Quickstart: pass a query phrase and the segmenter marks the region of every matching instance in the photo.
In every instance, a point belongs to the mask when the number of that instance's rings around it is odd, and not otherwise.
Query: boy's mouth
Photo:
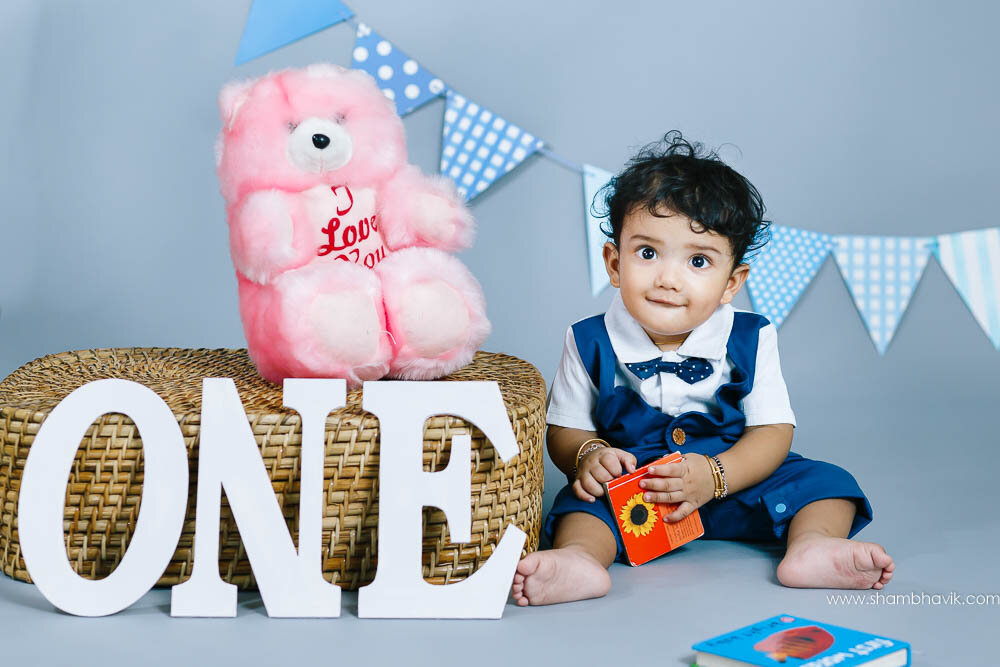
[[[667,307],[681,307],[683,304],[668,300],[664,299],[656,299],[647,297],[646,299],[647,301],[656,305]]]

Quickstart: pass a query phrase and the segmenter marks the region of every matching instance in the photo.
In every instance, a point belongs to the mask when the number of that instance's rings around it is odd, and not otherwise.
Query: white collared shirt
[[[661,352],[626,309],[620,295],[616,293],[604,319],[617,360],[614,386],[627,386],[639,393],[649,405],[668,414],[677,415],[690,411],[719,415],[721,411],[715,399],[717,388],[729,382],[733,364],[727,353],[727,345],[733,324],[735,310],[730,304],[722,304],[704,323],[693,329],[679,349]],[[562,358],[549,395],[547,424],[597,431],[593,417],[599,393],[580,359],[571,325],[567,330]],[[770,323],[760,330],[752,391],[740,403],[748,426],[783,423],[795,425],[786,386],[781,373],[778,353],[776,328]],[[672,373],[658,373],[642,381],[624,365],[659,358],[664,361],[679,362],[689,357],[706,358],[713,365],[713,375],[690,385]]]

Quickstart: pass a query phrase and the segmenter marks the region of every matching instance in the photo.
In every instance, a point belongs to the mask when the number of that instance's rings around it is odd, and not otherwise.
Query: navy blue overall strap
[[[604,315],[600,314],[584,319],[572,325],[576,346],[581,360],[595,387],[599,390],[601,386],[600,379],[602,371],[611,373],[612,386],[615,371],[614,367],[602,369],[601,356],[612,360],[615,358],[604,320]]]
[[[747,374],[748,387],[747,392],[753,387],[756,365],[759,336],[760,329],[768,325],[770,321],[765,317],[754,312],[736,311],[734,315],[733,326],[727,346],[727,353],[735,367],[744,369]]]

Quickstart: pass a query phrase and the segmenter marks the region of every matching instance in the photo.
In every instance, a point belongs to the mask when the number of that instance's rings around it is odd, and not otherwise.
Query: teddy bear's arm
[[[282,272],[306,264],[312,257],[311,249],[300,242],[296,244],[295,223],[296,202],[285,193],[274,190],[252,192],[233,213],[230,225],[230,246],[233,262],[237,270],[251,281],[261,284],[267,284]]]
[[[433,178],[423,175],[416,166],[408,165],[395,174],[377,194],[377,205],[385,242],[392,249],[410,246],[434,247],[451,252],[471,247],[474,235],[474,221],[469,211],[459,197],[452,183],[444,178]]]

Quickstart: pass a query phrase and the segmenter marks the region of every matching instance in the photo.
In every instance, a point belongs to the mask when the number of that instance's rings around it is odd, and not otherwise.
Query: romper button
[[[786,511],[787,507],[784,503],[778,503],[775,507],[775,511],[778,513],[782,513]]]
[[[673,429],[671,436],[673,441],[676,445],[681,446],[685,444],[686,438],[685,432],[679,427]]]

